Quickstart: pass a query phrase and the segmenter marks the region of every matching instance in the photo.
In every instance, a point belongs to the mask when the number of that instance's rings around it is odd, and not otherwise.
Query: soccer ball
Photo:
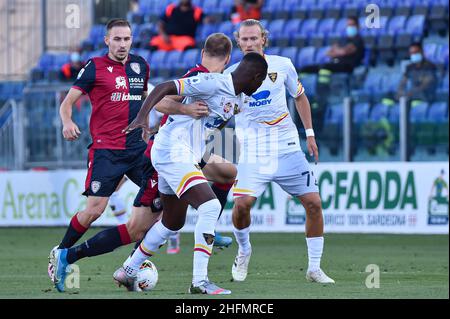
[[[136,279],[135,284],[135,291],[149,291],[153,289],[156,285],[158,281],[158,272],[156,266],[149,260],[145,260],[141,265],[139,270],[138,270]]]

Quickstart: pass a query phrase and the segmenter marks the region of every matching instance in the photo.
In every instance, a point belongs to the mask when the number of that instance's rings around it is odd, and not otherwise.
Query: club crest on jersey
[[[117,77],[116,76],[115,82],[116,80],[116,89],[127,89],[127,85],[125,77],[121,76]]]
[[[233,112],[234,110],[233,114],[235,115],[239,113],[240,112],[240,108],[239,108],[238,104],[236,104],[235,103],[234,108]]]
[[[92,181],[91,184],[91,189],[94,194],[98,192],[98,191],[101,187],[101,182],[96,181]]]
[[[142,73],[141,72],[140,64],[138,63],[134,63],[136,62],[132,63],[131,62],[130,66],[133,71],[138,74]]]
[[[277,78],[277,72],[271,72],[273,73],[268,73],[268,75],[272,82],[275,82]]]

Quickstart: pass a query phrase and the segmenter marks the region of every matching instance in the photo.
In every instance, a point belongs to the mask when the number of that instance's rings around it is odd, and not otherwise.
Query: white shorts
[[[299,151],[280,155],[276,157],[258,157],[258,161],[252,160],[253,161],[246,160],[238,163],[237,168],[238,172],[235,184],[233,188],[233,197],[249,196],[258,197],[264,192],[269,182],[276,182],[285,191],[292,196],[299,196],[308,193],[319,192],[318,183],[303,152]]]
[[[196,158],[188,146],[181,144],[176,144],[168,148],[160,148],[153,146],[151,150],[151,157],[152,163],[158,174],[158,190],[162,193],[168,195],[176,195],[180,198],[187,190],[196,185],[208,182],[203,174]]]

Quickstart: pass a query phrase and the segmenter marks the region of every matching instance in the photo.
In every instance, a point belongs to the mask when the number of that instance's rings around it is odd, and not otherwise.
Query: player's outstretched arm
[[[138,128],[142,128],[146,131],[149,131],[148,124],[148,116],[152,108],[159,102],[167,95],[178,95],[176,84],[172,81],[168,81],[157,85],[148,96],[145,100],[141,108],[136,117],[123,131],[127,134],[134,130]]]
[[[306,130],[312,130],[308,132],[312,132],[313,127],[312,122],[311,109],[309,101],[305,93],[303,93],[295,99],[296,108],[305,129]],[[317,164],[319,157],[318,148],[315,140],[315,136],[307,133],[307,143],[308,153],[310,156],[314,156],[315,162]]]
[[[72,120],[72,108],[76,101],[81,97],[82,93],[80,90],[75,89],[71,88],[65,98],[60,107],[60,116],[62,121],[63,127],[62,134],[66,140],[72,141],[77,139],[81,133],[78,127]]]
[[[190,104],[185,104],[181,103],[183,97],[177,96],[164,97],[155,107],[158,111],[165,114],[174,115],[187,115],[196,119],[198,119],[208,115],[209,113],[208,105],[202,101],[197,101]]]

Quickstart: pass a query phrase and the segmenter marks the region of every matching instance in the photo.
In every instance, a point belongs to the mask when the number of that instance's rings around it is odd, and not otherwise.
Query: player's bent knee
[[[235,199],[234,203],[235,209],[234,211],[240,215],[246,215],[250,214],[250,211],[254,201],[252,197],[248,196],[244,196],[246,197],[240,197]]]
[[[320,217],[322,213],[322,208],[321,203],[319,198],[319,200],[313,199],[315,200],[310,200],[305,203],[305,209],[308,215],[310,215],[310,217]]]

